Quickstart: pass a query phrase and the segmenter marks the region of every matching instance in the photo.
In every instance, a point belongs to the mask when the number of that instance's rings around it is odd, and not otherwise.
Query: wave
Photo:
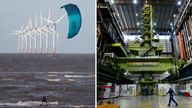
[[[59,75],[48,74],[48,76],[53,77],[57,77]]]
[[[40,101],[30,101],[22,102],[24,101],[20,101],[16,103],[0,103],[0,107],[3,106],[18,107],[33,107],[31,106],[36,107],[34,106],[38,107],[36,106],[42,106],[42,102]],[[48,102],[48,106],[62,106],[62,108],[64,107],[79,108],[83,108],[81,107],[85,108],[84,107],[88,108],[92,108],[96,106],[92,105],[74,105],[68,104],[64,105],[60,105],[58,101],[54,101],[52,102]]]
[[[56,81],[54,82],[59,81],[62,79],[45,79],[48,81]]]
[[[11,107],[15,106],[19,106],[17,107],[22,106],[28,106],[26,107],[35,106],[39,106],[43,103],[39,101],[30,101],[22,102],[24,101],[20,101],[16,103],[0,103],[0,106],[13,106]],[[58,105],[59,104],[58,101],[53,101],[55,102],[49,102],[49,105]]]
[[[64,77],[69,78],[87,78],[96,77],[93,75],[64,75]]]

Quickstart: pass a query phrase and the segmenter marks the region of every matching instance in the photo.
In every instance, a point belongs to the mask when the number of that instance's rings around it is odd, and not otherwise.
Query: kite
[[[68,4],[63,6],[62,5],[61,9],[63,8],[67,11],[69,23],[68,40],[69,39],[74,37],[79,33],[81,26],[81,24],[82,20],[80,11],[78,7],[77,6],[77,5],[72,4]]]

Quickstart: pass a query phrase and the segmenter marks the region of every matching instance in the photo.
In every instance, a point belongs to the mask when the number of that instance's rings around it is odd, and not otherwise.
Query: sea
[[[95,54],[0,54],[0,108],[94,108],[95,106]],[[49,105],[42,104],[42,98],[44,95],[47,99]]]

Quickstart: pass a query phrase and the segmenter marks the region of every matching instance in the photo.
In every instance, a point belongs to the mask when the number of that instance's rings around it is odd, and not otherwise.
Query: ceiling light
[[[133,0],[133,3],[136,4],[137,4],[137,0]]]
[[[130,76],[131,75],[128,71],[127,69],[124,73],[125,76]]]
[[[174,14],[173,17],[176,17],[176,14]]]
[[[156,26],[157,25],[154,21],[154,26]]]
[[[173,23],[170,23],[170,26],[173,26]]]
[[[111,4],[114,4],[114,0],[110,0]]]
[[[141,23],[137,22],[137,26],[141,25],[139,24]]]
[[[181,5],[181,1],[179,0],[177,3],[177,5]]]
[[[136,13],[136,16],[138,16],[138,13]]]
[[[176,35],[176,34],[175,30],[173,34]]]
[[[126,72],[124,72],[124,75],[128,75],[128,73]]]

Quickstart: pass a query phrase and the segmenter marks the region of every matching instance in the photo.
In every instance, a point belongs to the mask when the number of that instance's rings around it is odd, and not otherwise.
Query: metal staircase
[[[184,20],[188,10],[190,9],[191,5],[190,5],[192,2],[192,0],[185,0],[180,9],[179,10],[179,14],[176,19],[174,23],[174,28],[172,32],[173,35],[174,30],[176,33],[178,30],[178,28],[179,30]],[[176,31],[175,30],[176,28]]]

